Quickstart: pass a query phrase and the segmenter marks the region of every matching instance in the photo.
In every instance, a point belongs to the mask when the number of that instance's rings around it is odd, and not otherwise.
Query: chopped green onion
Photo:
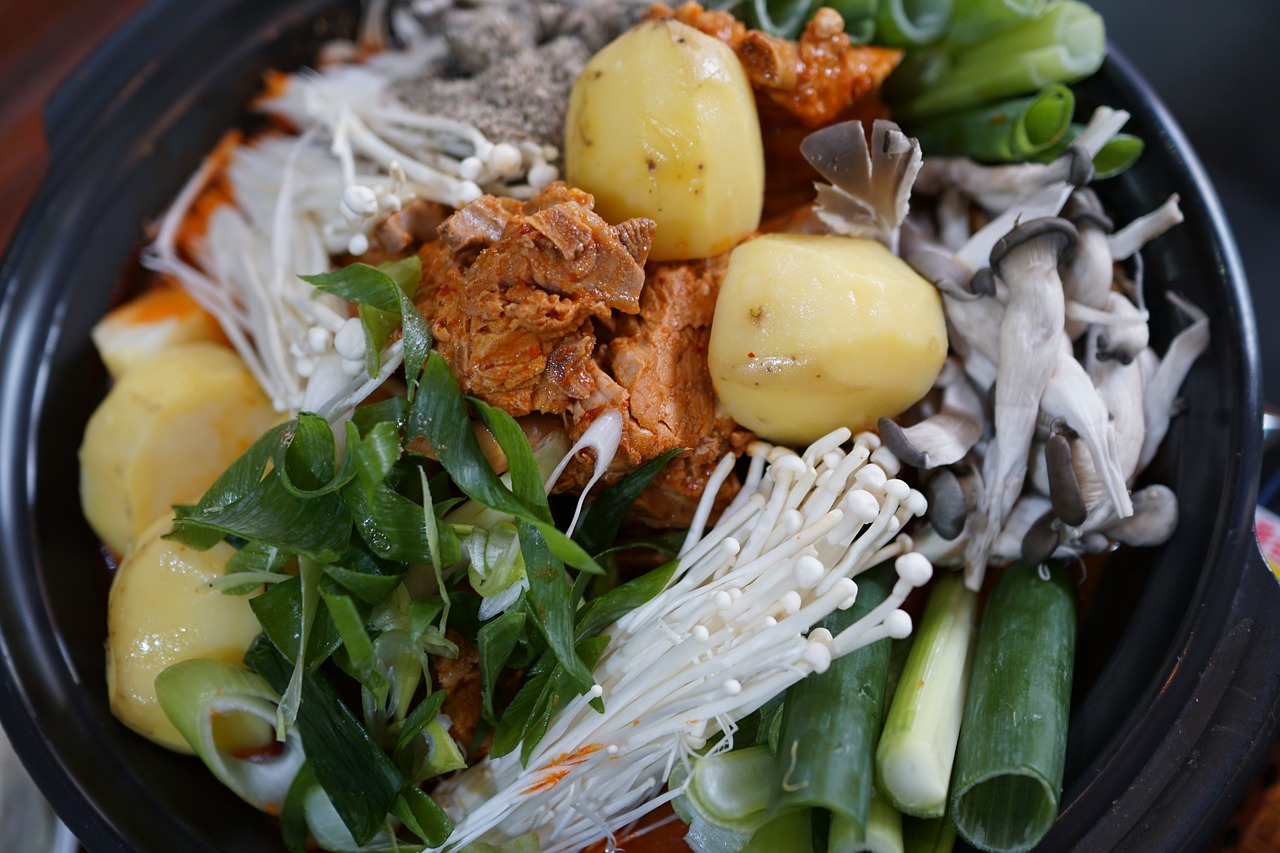
[[[950,818],[946,816],[940,818],[924,819],[907,816],[903,820],[904,853],[951,853],[956,837],[956,831]]]
[[[1118,133],[1105,143],[1093,159],[1095,171],[1094,179],[1098,180],[1113,177],[1125,171],[1137,161],[1145,147],[1144,141],[1135,135],[1124,133]]]
[[[853,44],[866,44],[871,42],[875,36],[877,15],[881,0],[830,0],[824,4],[839,13],[844,20],[845,30]]]
[[[877,42],[885,45],[906,47],[929,44],[941,38],[950,25],[954,11],[955,0],[880,0],[877,11],[875,37]]]
[[[963,45],[971,44],[995,32],[1039,16],[1046,7],[1048,0],[956,0],[956,9],[951,28],[947,34],[948,41],[954,44]]]
[[[811,674],[786,692],[770,804],[771,815],[815,807],[826,808],[850,824],[859,835],[866,824],[873,791],[873,758],[880,731],[892,640],[885,638],[833,661],[826,672]],[[848,610],[837,610],[819,624],[836,636],[886,600],[897,576],[891,563],[859,575],[857,600]]]
[[[972,845],[989,851],[1025,851],[1036,845],[1057,817],[1063,774],[1076,633],[1075,588],[1067,569],[1059,565],[1048,567],[1048,580],[1035,567],[1016,565],[1006,570],[993,590],[985,610],[975,652],[973,670],[957,757],[951,813],[959,835]]]
[[[340,700],[323,674],[317,673],[300,678],[302,700],[298,706],[297,729],[306,750],[309,763],[323,789],[326,800],[341,818],[341,822],[359,845],[369,843],[382,827],[407,781],[347,707]],[[260,639],[246,655],[246,662],[276,689],[281,690],[291,682],[291,667],[271,644]],[[314,832],[310,797],[308,803],[308,822]],[[435,843],[444,843],[441,836]]]
[[[218,743],[214,723],[215,719],[223,721],[234,718],[258,722],[264,742],[270,742],[280,696],[262,676],[221,661],[193,659],[170,666],[156,678],[155,687],[159,703],[166,715],[217,779],[242,799],[262,811],[280,813],[291,785],[304,760],[302,742],[296,734],[287,735],[282,753],[260,760],[241,759]]]
[[[1069,88],[1060,84],[1052,84],[1035,96],[1012,99],[992,105],[941,116],[911,125],[911,132],[920,142],[925,153],[951,156],[965,156],[982,162],[1022,162],[1056,144],[1068,131],[1074,109],[1074,96]]]
[[[794,39],[800,34],[816,6],[816,0],[749,0],[747,7],[749,25],[773,36],[789,39]]]
[[[1094,172],[1094,180],[1106,179],[1121,174],[1133,165],[1144,151],[1145,143],[1140,137],[1126,133],[1117,133],[1107,141],[1093,158]],[[1056,145],[1036,155],[1035,160],[1039,162],[1049,162],[1061,154],[1083,129],[1085,125],[1073,123]]]
[[[937,817],[944,814],[961,721],[975,630],[976,594],[966,588],[959,574],[948,573],[936,580],[897,687],[876,752],[877,779],[887,798],[903,813],[924,817]]]
[[[691,773],[684,794],[687,808],[713,825],[739,833],[752,833],[770,822],[768,814],[772,778],[775,772],[775,758],[766,745],[731,751],[694,760]]]
[[[833,814],[828,838],[827,853],[904,853],[903,816],[877,791],[871,798],[865,829],[851,822],[839,814]]]
[[[1001,30],[971,45],[959,47],[948,45],[912,53],[891,78],[886,90],[899,119],[918,120],[967,109],[995,100],[1028,94],[1054,83],[1070,83],[1084,78],[1100,68],[1106,52],[1105,29],[1100,15],[1078,0],[1053,0],[1041,16]]]
[[[806,810],[785,814],[771,820],[753,834],[749,843],[743,849],[743,853],[814,853],[811,812]]]

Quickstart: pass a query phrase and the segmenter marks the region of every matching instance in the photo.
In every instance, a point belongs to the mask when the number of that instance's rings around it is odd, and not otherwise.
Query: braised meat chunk
[[[485,195],[439,225],[440,240],[421,249],[423,280],[414,301],[430,322],[437,347],[465,391],[518,417],[535,411],[557,414],[565,411],[572,399],[583,397],[593,384],[591,356],[596,344],[591,318],[609,318],[613,312],[636,313],[644,280],[643,265],[651,245],[653,222],[636,218],[613,227],[592,211],[591,195],[556,184],[525,203]]]
[[[537,413],[559,416],[575,441],[603,411],[614,410],[623,417],[623,439],[608,472],[611,481],[673,448],[689,449],[668,464],[637,504],[638,520],[656,527],[688,526],[709,474],[727,451],[740,452],[752,436],[720,409],[707,366],[707,347],[717,294],[727,263],[726,256],[703,260],[651,265],[646,276],[645,263],[655,230],[652,220],[636,218],[611,226],[594,212],[590,194],[556,183],[527,202],[483,196],[438,225],[439,240],[421,248],[422,280],[414,301],[430,323],[437,347],[464,391],[519,417]],[[557,484],[558,491],[579,491],[591,477],[595,460],[584,456],[571,463]],[[726,498],[737,488],[734,482],[725,489]]]
[[[841,14],[830,8],[818,8],[798,39],[793,41],[772,36],[757,30],[748,30],[727,12],[705,9],[695,2],[685,2],[674,9],[662,3],[655,4],[648,13],[651,18],[673,18],[724,42],[734,50],[754,88],[784,109],[804,126],[811,129],[833,123],[862,98],[876,91],[902,58],[900,49],[851,45]]]
[[[725,255],[713,259],[652,265],[641,297],[639,314],[614,317],[611,323],[598,323],[602,342],[595,356],[602,370],[598,379],[612,396],[611,406],[623,414],[623,437],[613,468],[624,472],[675,447],[690,449],[670,462],[635,504],[636,519],[656,527],[687,527],[710,473],[726,452],[739,453],[754,436],[731,420],[718,403],[707,366],[707,347],[716,299],[727,262]],[[598,411],[586,400],[571,407],[573,438],[584,431]],[[589,465],[571,466],[560,488],[581,486],[591,474]],[[725,490],[728,498],[736,488],[736,481]]]

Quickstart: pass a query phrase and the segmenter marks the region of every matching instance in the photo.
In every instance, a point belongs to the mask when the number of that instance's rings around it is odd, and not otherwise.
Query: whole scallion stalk
[[[1025,851],[1035,846],[1052,825],[1058,813],[1064,763],[1076,633],[1075,588],[1067,569],[1053,565],[1046,580],[1035,567],[1015,565],[1004,572],[987,602],[975,652],[973,670],[957,757],[950,811],[958,833],[973,846],[990,851]]]
[[[1015,98],[995,104],[944,115],[912,125],[911,131],[926,152],[950,156],[966,156],[982,162],[1022,162],[1055,145],[1068,131],[1073,113],[1075,100],[1070,88],[1054,83],[1034,96]]]
[[[960,729],[975,629],[976,595],[965,587],[959,575],[949,574],[936,580],[897,688],[876,753],[876,771],[881,791],[901,812],[922,817],[937,817],[944,814],[956,745]]]

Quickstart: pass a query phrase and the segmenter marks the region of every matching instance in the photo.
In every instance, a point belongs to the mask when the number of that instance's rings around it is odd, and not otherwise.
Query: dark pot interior
[[[151,745],[113,721],[105,697],[103,649],[108,575],[98,543],[79,514],[76,447],[107,379],[89,341],[89,329],[128,285],[141,235],[225,129],[238,123],[265,67],[297,67],[324,37],[350,30],[357,6],[316,0],[279,4],[232,0],[156,3],[127,25],[62,91],[47,115],[52,163],[47,180],[0,269],[5,294],[0,313],[0,629],[0,716],[28,768],[69,826],[92,850],[281,850],[274,821],[244,806],[194,762]],[[1228,814],[1273,741],[1277,720],[1279,627],[1263,614],[1280,604],[1280,589],[1258,555],[1251,528],[1260,451],[1257,345],[1243,277],[1211,189],[1173,122],[1123,61],[1115,57],[1080,91],[1085,108],[1103,102],[1135,113],[1129,128],[1149,143],[1137,168],[1099,187],[1119,222],[1146,212],[1178,191],[1188,221],[1145,252],[1153,338],[1161,349],[1179,328],[1161,293],[1174,288],[1210,313],[1213,343],[1183,388],[1190,407],[1175,422],[1152,478],[1172,485],[1182,500],[1182,520],[1174,539],[1160,550],[1124,552],[1111,560],[1082,635],[1063,814],[1043,849],[1193,849],[1202,847]]]

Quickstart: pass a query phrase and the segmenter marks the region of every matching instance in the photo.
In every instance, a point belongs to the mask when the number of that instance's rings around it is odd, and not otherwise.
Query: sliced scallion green
[[[1100,15],[1078,0],[1053,0],[1041,16],[1001,30],[968,46],[945,45],[917,52],[900,66],[887,90],[898,118],[910,122],[967,109],[993,101],[1031,93],[1053,83],[1071,83],[1090,75],[1100,67],[1106,52],[1105,29]]]
[[[880,44],[907,47],[929,44],[941,38],[951,23],[954,12],[955,0],[879,0],[876,16],[875,40]]]
[[[217,779],[242,799],[262,811],[279,813],[305,757],[301,739],[295,734],[288,735],[281,753],[259,760],[250,760],[239,757],[219,743],[214,721],[241,718],[261,726],[264,743],[271,743],[279,694],[262,676],[221,661],[193,659],[170,666],[156,678],[155,687],[159,703],[166,715]]]
[[[960,45],[971,44],[991,34],[1040,15],[1046,7],[1048,0],[956,0],[955,16],[947,35],[948,42]]]
[[[980,108],[944,115],[912,125],[911,132],[920,142],[924,152],[949,156],[964,156],[984,162],[1022,162],[1051,147],[1068,131],[1074,109],[1074,96],[1068,87],[1055,83],[1032,97],[1016,98]]]

